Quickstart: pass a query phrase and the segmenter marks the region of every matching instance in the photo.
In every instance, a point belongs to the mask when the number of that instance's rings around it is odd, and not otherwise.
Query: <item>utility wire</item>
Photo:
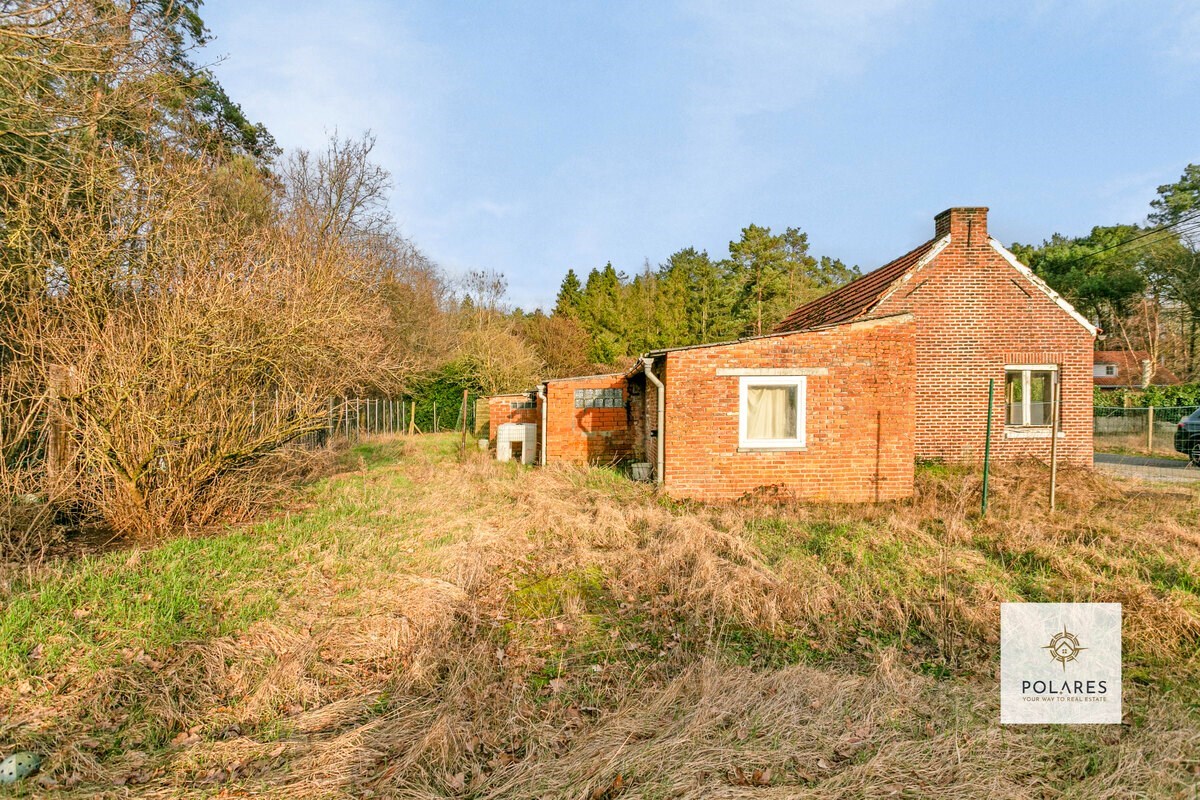
[[[1060,269],[1089,261],[1101,254],[1131,245],[1149,237],[1177,228],[1184,236],[1188,236],[1200,234],[1200,211],[1196,211],[1169,224],[1160,226],[1140,233],[1127,239],[1083,256],[1056,265],[1056,269]]]

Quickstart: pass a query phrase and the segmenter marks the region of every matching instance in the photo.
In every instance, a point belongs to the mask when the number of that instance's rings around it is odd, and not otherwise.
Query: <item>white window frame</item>
[[[1031,380],[1030,373],[1036,371],[1047,371],[1053,373],[1051,388],[1053,402],[1055,387],[1058,387],[1058,411],[1051,407],[1051,419],[1057,419],[1058,425],[1057,437],[1063,437],[1061,410],[1061,373],[1058,364],[1007,364],[1005,368],[1004,421],[1006,438],[1050,438],[1052,425],[1034,425],[1029,422],[1031,417],[1030,402],[1031,393],[1030,388]],[[1010,372],[1022,372],[1022,423],[1009,423],[1008,415],[1007,378]]]
[[[744,376],[739,378],[739,450],[794,450],[806,448],[806,388],[807,378],[802,375],[780,375],[778,376]],[[796,437],[777,439],[750,439],[747,435],[748,411],[748,389],[752,386],[793,386],[797,390],[796,419]]]
[[[1117,376],[1117,368],[1115,364],[1104,364],[1104,376]]]

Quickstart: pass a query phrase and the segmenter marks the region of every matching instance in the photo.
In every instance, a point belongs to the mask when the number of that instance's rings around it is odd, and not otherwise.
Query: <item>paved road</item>
[[[1200,481],[1200,468],[1188,466],[1187,461],[1147,457],[1096,453],[1094,457],[1094,464],[1097,470],[1125,477],[1139,478],[1144,480],[1182,482]]]

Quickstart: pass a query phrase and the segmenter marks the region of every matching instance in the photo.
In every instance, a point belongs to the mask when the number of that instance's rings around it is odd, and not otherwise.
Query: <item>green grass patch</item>
[[[382,470],[403,452],[403,442],[366,442],[352,448],[347,458],[358,458],[367,468],[367,482],[360,475],[346,474],[317,482],[304,492],[312,506],[298,513],[284,513],[262,523],[213,535],[177,538],[149,548],[83,556],[51,566],[13,584],[0,605],[0,675],[15,680],[56,671],[70,660],[72,669],[92,672],[117,661],[121,649],[157,651],[179,643],[237,634],[258,621],[274,616],[283,598],[305,590],[290,574],[331,552],[337,556],[338,576],[349,578],[365,569],[399,571],[407,557],[405,531],[417,528],[422,518],[382,502],[411,485],[403,475]],[[392,536],[363,536],[364,531],[396,533]]]
[[[717,640],[721,651],[735,664],[762,669],[777,669],[801,663],[823,663],[830,659],[830,654],[816,648],[796,630],[778,634],[743,626],[731,625],[722,630]]]
[[[1164,557],[1158,556],[1146,564],[1147,576],[1149,581],[1162,592],[1167,593],[1174,591],[1186,592],[1200,598],[1200,578],[1193,570],[1182,564],[1168,562]]]
[[[614,605],[613,601],[605,586],[603,573],[594,566],[585,569],[550,575],[534,575],[521,580],[512,595],[513,608],[517,616],[528,619],[548,619],[561,616],[573,608],[595,612]]]
[[[0,672],[14,677],[56,670],[70,657],[94,668],[107,660],[100,655],[120,647],[151,650],[186,640],[204,639],[236,633],[258,620],[270,616],[278,606],[279,590],[259,576],[270,573],[290,544],[288,540],[265,541],[249,531],[223,536],[175,540],[149,550],[80,558],[56,574],[39,576],[32,584],[17,584],[0,614]]]

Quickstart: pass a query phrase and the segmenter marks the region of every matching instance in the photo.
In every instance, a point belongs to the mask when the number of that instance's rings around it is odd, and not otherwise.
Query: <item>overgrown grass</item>
[[[1196,784],[1200,748],[1200,511],[1193,491],[1129,489],[1089,472],[1065,471],[1058,514],[1045,513],[1043,468],[1032,464],[999,467],[989,517],[978,515],[979,475],[957,465],[921,464],[914,501],[877,506],[707,506],[671,502],[607,469],[527,468],[487,461],[448,435],[362,442],[343,455],[341,473],[307,487],[294,505],[258,525],[4,573],[0,590],[0,743],[46,752],[45,782],[84,794],[206,795],[222,787],[278,796],[703,797],[761,791],[816,797],[886,794],[927,797],[1170,794]],[[999,602],[1018,599],[1118,601],[1124,603],[1127,728],[1000,728],[996,682]]]

